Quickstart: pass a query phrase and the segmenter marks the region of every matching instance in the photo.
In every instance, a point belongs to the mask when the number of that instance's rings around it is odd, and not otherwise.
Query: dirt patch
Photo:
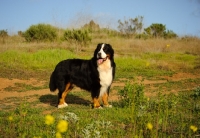
[[[24,92],[18,92],[12,91],[10,92],[5,90],[5,88],[12,87],[14,87],[16,83],[20,83],[29,84],[35,86],[40,86],[44,85],[45,81],[39,81],[35,79],[32,78],[28,80],[10,79],[12,80],[4,78],[0,78],[0,100],[5,99],[3,98],[14,97],[23,97],[33,95],[41,95],[49,93],[49,90],[47,89],[38,90],[37,92],[37,90],[33,90]]]
[[[17,83],[21,83],[30,84],[34,86],[40,86],[44,85],[45,81],[39,81],[33,78],[31,78],[28,80],[13,79],[0,78],[0,91],[5,88],[10,87],[8,86],[13,86]]]
[[[12,100],[8,100],[6,99],[13,98],[17,98],[22,99],[28,97],[30,98],[27,98],[29,102],[35,102],[33,101],[38,100],[41,102],[37,104],[44,107],[48,106],[46,105],[51,105],[55,106],[57,101],[57,92],[52,93],[48,90],[50,89],[29,90],[22,92],[12,91],[8,91],[5,89],[9,87],[13,87],[17,84],[15,83],[20,83],[29,85],[37,87],[42,86],[47,83],[46,81],[36,80],[38,79],[31,78],[28,80],[12,79],[0,78],[0,101],[3,101],[4,105],[7,101],[10,104],[12,104]],[[149,80],[144,78],[140,76],[137,77],[135,81],[131,82],[133,83],[138,82],[136,83],[141,83],[147,86],[147,90],[145,86],[145,95],[149,97],[157,95],[151,91],[156,91],[157,87],[155,87],[155,84],[164,84],[170,81],[175,81],[173,82],[180,81],[190,79],[195,79],[200,78],[200,74],[196,74],[196,75],[189,73],[178,73],[171,76],[161,76],[155,80]],[[125,86],[125,84],[128,80],[124,78],[117,80],[116,82],[115,80],[112,85],[109,100],[112,102],[119,100],[119,98],[118,89],[119,89]],[[78,96],[73,96],[73,92],[78,92],[82,91],[82,90],[76,87],[74,88],[70,94],[71,94],[71,100],[74,100],[79,99],[79,101],[83,102],[88,103],[88,98],[90,94],[88,94],[88,96],[85,100],[84,96],[82,100],[82,93],[80,97]],[[180,91],[181,90],[175,89],[174,88],[170,90],[172,93],[176,93]],[[53,101],[48,101],[48,99],[52,99],[53,96],[53,100],[55,100],[52,105],[52,102]],[[191,87],[198,85],[197,86],[200,84],[194,84],[196,85],[191,85]],[[191,88],[186,87],[188,88],[182,88],[188,90]],[[42,98],[46,98],[47,99],[42,99]],[[187,84],[188,86],[191,84]],[[168,91],[165,92],[168,93]]]
[[[172,75],[174,76],[163,76],[159,77],[162,78],[168,81],[178,81],[187,79],[191,79],[200,78],[200,74],[196,74],[186,73],[178,73],[176,74]]]

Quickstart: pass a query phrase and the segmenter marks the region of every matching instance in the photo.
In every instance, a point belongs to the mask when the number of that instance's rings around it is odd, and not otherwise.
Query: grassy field
[[[1,95],[0,102],[0,137],[5,138],[9,137],[40,138],[52,137],[93,138],[107,137],[126,138],[179,137],[185,138],[194,137],[200,137],[200,39],[195,38],[173,39],[166,40],[164,39],[150,39],[144,40],[102,36],[101,38],[92,39],[91,43],[80,51],[76,51],[77,44],[70,44],[66,42],[42,43],[25,43],[21,37],[13,36],[0,43],[0,82],[1,80],[0,91]],[[49,93],[48,86],[49,77],[55,66],[60,61],[69,58],[81,58],[88,59],[93,56],[93,52],[99,42],[110,43],[115,50],[115,61],[117,66],[116,75],[110,94],[112,107],[114,108],[98,110],[91,108],[91,102],[90,94],[80,89],[75,89],[68,95],[67,100],[70,106],[62,110],[55,107],[57,101],[56,93]]]

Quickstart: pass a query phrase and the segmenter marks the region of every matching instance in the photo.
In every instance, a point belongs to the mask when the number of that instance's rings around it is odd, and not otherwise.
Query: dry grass
[[[200,39],[193,39],[189,40],[179,39],[149,39],[145,40],[139,39],[130,39],[120,38],[114,37],[116,38],[110,38],[104,39],[104,42],[112,44],[113,46],[119,54],[125,54],[142,53],[148,53],[146,52],[154,53],[167,52],[182,53],[186,53],[191,54],[200,55]],[[92,45],[93,43],[93,45],[97,43],[102,42],[102,39],[94,39]]]
[[[123,38],[118,36],[114,37],[109,37],[104,36],[104,38],[93,38],[90,44],[81,51],[77,52],[77,45],[73,43],[71,44],[65,41],[60,41],[48,43],[26,43],[22,37],[18,36],[13,36],[5,39],[4,42],[0,39],[0,52],[4,52],[8,50],[17,50],[24,51],[30,53],[34,53],[39,50],[52,49],[56,48],[69,50],[75,53],[75,57],[80,58],[89,58],[93,56],[93,52],[95,48],[98,43],[110,43],[115,50],[115,57],[118,58],[127,57],[131,57],[137,60],[143,58],[144,54],[152,53],[158,55],[161,54],[168,57],[163,59],[158,57],[154,58],[155,55],[152,58],[151,56],[146,58],[146,62],[151,65],[159,69],[167,71],[171,70],[172,71],[186,69],[199,68],[200,66],[199,58],[200,52],[200,39],[191,37],[192,38],[182,39],[146,39],[148,40],[129,38]],[[177,60],[177,56],[180,54],[184,54],[184,57],[187,58],[186,56],[194,55],[196,59],[194,64],[189,64],[183,60]],[[174,58],[175,60],[171,59]]]
[[[110,43],[115,49],[117,54],[122,55],[131,55],[137,53],[149,53],[147,52],[154,53],[166,52],[181,53],[192,54],[196,55],[200,55],[200,40],[199,38],[191,37],[187,38],[169,39],[162,39],[164,38],[156,39],[146,39],[148,40],[130,38],[114,37],[107,37],[109,36],[102,38],[94,38],[87,48],[87,50],[89,49],[93,50],[97,43]],[[4,51],[8,49],[18,49],[22,50],[23,49],[27,49],[31,51],[35,51],[35,50],[49,47],[56,48],[54,47],[61,48],[69,48],[73,49],[74,45],[75,44],[70,44],[66,42],[61,42],[61,41],[49,43],[26,43],[24,39],[25,38],[23,38],[19,36],[14,36],[6,38],[4,40],[0,39],[0,51]]]
[[[142,40],[144,39],[125,38],[117,36],[115,37],[104,36],[103,38],[93,38],[91,42],[87,47],[83,48],[83,50],[76,53],[76,57],[87,58],[91,57],[93,53],[93,51],[98,43],[110,43],[113,47],[115,50],[115,57],[125,57],[140,58],[145,54],[150,53],[161,54],[165,55],[166,54],[175,54],[171,56],[176,56],[176,54],[196,55],[197,59],[194,67],[199,68],[200,62],[198,61],[200,53],[200,39],[195,37],[180,38],[174,39],[150,39]],[[4,39],[4,42],[1,38],[0,41],[0,52],[3,52],[9,50],[17,50],[24,51],[32,53],[36,52],[39,50],[48,48],[51,49],[56,48],[67,49],[75,53],[77,46],[75,43],[71,44],[68,42],[64,41],[60,41],[48,43],[26,43],[24,39],[22,37],[18,36],[11,36],[13,37],[8,37]],[[184,62],[177,62],[175,59],[173,62],[169,61],[171,57],[165,60],[154,60],[156,59],[150,57],[149,59],[145,59],[152,65],[156,64],[158,68],[166,70],[176,70],[180,68],[192,68],[192,67]]]

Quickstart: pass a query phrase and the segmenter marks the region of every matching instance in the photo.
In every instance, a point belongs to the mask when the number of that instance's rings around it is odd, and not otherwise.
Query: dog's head
[[[94,53],[94,58],[97,59],[97,63],[100,64],[101,64],[108,59],[111,60],[113,60],[114,55],[114,51],[111,45],[109,44],[103,43],[99,43],[101,44],[98,44],[96,49]]]

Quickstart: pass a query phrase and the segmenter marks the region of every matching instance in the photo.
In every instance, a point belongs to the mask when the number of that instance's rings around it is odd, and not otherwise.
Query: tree
[[[92,20],[87,24],[86,24],[81,28],[86,29],[87,29],[91,32],[97,31],[101,29],[100,28],[98,24],[97,24]]]
[[[127,35],[138,34],[136,33],[141,33],[143,28],[143,16],[139,16],[133,19],[131,18],[128,20],[124,20],[124,22],[123,22],[120,20],[118,20],[119,25],[118,26],[119,31],[123,34]]]
[[[8,36],[8,34],[7,30],[0,30],[0,37],[4,38]]]
[[[167,30],[165,34],[164,33],[164,38],[176,38],[177,36],[178,35],[171,30]]]
[[[18,31],[18,36],[23,36],[25,34],[21,31]]]
[[[153,24],[148,27],[144,29],[144,34],[148,35],[150,37],[159,38],[157,37],[170,38],[176,38],[177,36],[178,35],[171,30],[167,30],[166,32],[166,26],[162,24],[155,23]]]
[[[0,30],[0,38],[2,38],[2,42],[5,43],[5,38],[8,37],[8,34],[7,30]]]
[[[141,16],[139,16],[134,19],[130,19],[132,23],[133,25],[134,23],[134,27],[135,29],[134,28],[135,31],[135,32],[140,34],[143,28],[143,18],[145,17]]]
[[[144,30],[147,35],[155,37],[155,38],[160,37],[164,37],[164,36],[166,32],[166,26],[162,24],[155,23],[146,28]]]

